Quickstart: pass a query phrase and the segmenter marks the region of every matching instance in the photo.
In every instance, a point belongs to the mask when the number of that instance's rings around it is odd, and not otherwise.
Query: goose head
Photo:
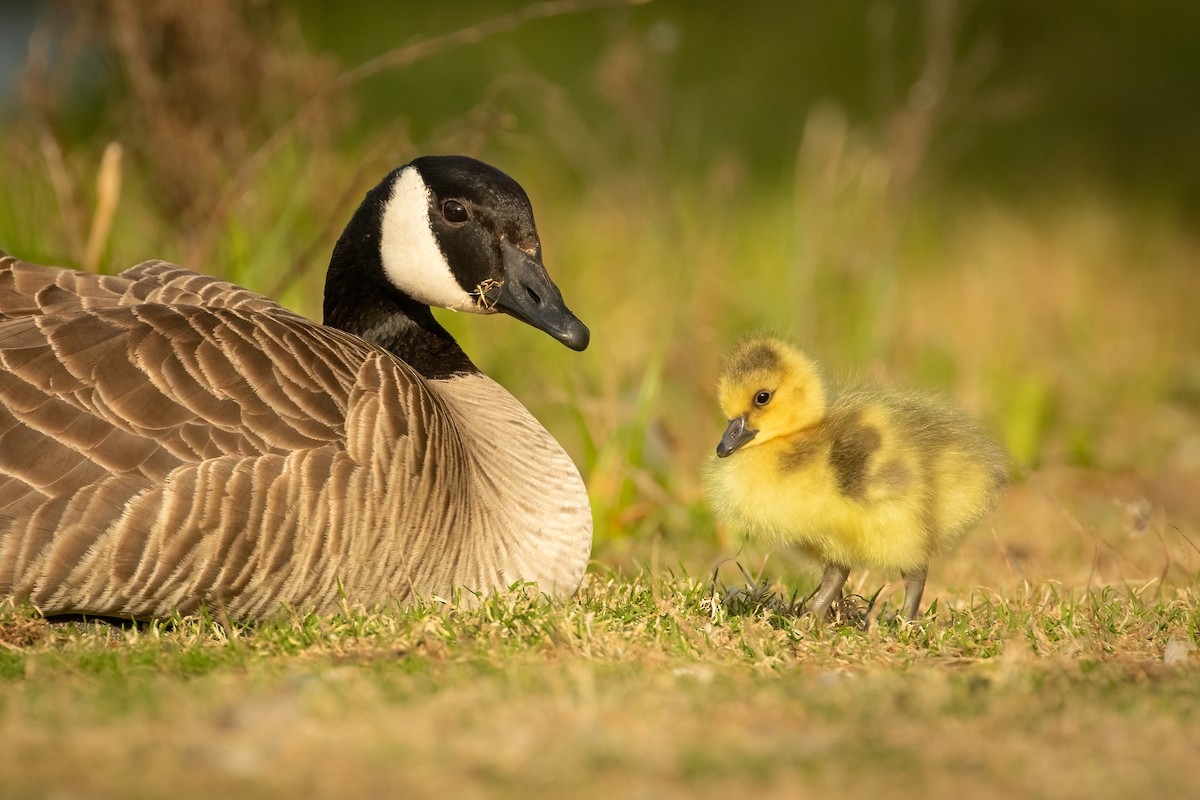
[[[740,448],[760,445],[773,439],[800,431],[818,424],[824,417],[826,405],[824,390],[815,364],[790,345],[773,338],[755,338],[740,343],[723,359],[718,380],[718,400],[728,424],[716,450],[717,457],[728,457]]]
[[[414,324],[427,333],[448,336],[427,311],[432,306],[479,314],[506,313],[546,333],[576,351],[588,347],[589,330],[568,308],[545,268],[530,201],[521,186],[502,171],[477,160],[460,156],[425,156],[398,168],[368,193],[336,245],[326,283],[325,322],[388,346]]]

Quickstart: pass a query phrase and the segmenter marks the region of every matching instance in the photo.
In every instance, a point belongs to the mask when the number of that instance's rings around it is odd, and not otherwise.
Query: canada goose
[[[729,421],[706,478],[717,515],[751,534],[793,543],[825,569],[810,609],[821,620],[841,591],[851,568],[867,566],[901,571],[906,585],[902,616],[911,621],[917,614],[930,560],[954,546],[968,529],[994,507],[1007,480],[1006,454],[964,413],[927,396],[905,391],[857,389],[827,394],[814,363],[789,344],[774,338],[758,337],[741,342],[726,355],[719,370],[718,403]]]
[[[480,372],[430,312],[431,305],[478,313],[506,312],[578,351],[587,347],[590,332],[567,308],[545,269],[529,200],[520,186],[499,170],[467,157],[421,157],[395,170],[366,195],[335,246],[327,274],[322,326],[248,290],[160,261],[148,261],[112,277],[37,266],[0,253],[0,595],[28,599],[46,614],[78,613],[140,619],[219,608],[234,619],[256,620],[289,609],[327,613],[346,601],[367,606],[462,589],[479,592],[530,580],[554,597],[571,594],[581,581],[590,552],[592,524],[589,501],[578,471],[564,450],[512,395]]]

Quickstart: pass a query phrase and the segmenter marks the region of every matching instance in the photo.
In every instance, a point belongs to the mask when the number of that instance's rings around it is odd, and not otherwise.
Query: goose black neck
[[[435,319],[429,307],[404,294],[386,279],[380,256],[381,224],[384,208],[393,182],[387,179],[369,193],[343,232],[334,249],[326,279],[324,302],[324,324],[356,335],[389,351],[429,379],[439,379],[479,372],[454,339]]]

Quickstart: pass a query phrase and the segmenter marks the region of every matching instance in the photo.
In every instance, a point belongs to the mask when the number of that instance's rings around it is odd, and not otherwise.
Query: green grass
[[[112,271],[155,256],[231,278],[316,317],[327,254],[359,197],[389,169],[421,152],[464,151],[501,165],[530,191],[551,274],[594,337],[580,355],[509,319],[442,315],[474,360],[527,404],[573,455],[588,484],[597,523],[593,560],[582,594],[562,605],[514,592],[463,610],[432,605],[230,628],[207,616],[123,631],[47,624],[28,609],[0,606],[0,797],[663,796],[1181,797],[1197,794],[1200,594],[1200,361],[1200,239],[1180,213],[1107,192],[1086,175],[1020,204],[954,191],[907,138],[914,108],[883,109],[871,125],[852,125],[831,104],[812,107],[799,138],[762,130],[778,164],[766,178],[736,142],[703,152],[681,131],[706,87],[679,88],[633,18],[616,12],[594,27],[602,55],[576,69],[596,86],[568,91],[505,51],[450,50],[413,84],[445,70],[480,92],[478,63],[513,63],[462,116],[431,119],[427,98],[405,93],[401,118],[356,130],[354,95],[305,105],[338,71],[285,36],[186,27],[205,47],[174,52],[157,102],[118,90],[102,123],[73,136],[66,92],[45,87],[0,130],[0,248],[32,260],[78,266],[94,213],[99,156],[111,139],[127,146],[115,220],[99,268]],[[1015,456],[1014,483],[995,515],[930,572],[925,619],[897,626],[898,575],[852,572],[846,626],[826,629],[786,612],[815,586],[809,568],[790,552],[747,542],[713,522],[699,480],[723,427],[713,394],[718,354],[735,337],[762,328],[784,331],[821,357],[832,376],[911,385],[949,394],[982,418]],[[219,70],[258,52],[281,74],[269,104]],[[929,123],[984,125],[931,110]]]
[[[816,626],[807,617],[731,613],[707,580],[592,575],[578,600],[563,605],[521,592],[491,596],[472,609],[433,606],[302,619],[229,629],[192,619],[111,633],[106,626],[50,625],[25,608],[0,610],[1,796],[158,796],[169,781],[176,797],[322,796],[328,794],[486,794],[490,796],[600,796],[614,792],[684,797],[890,790],[899,794],[1055,797],[1186,795],[1197,787],[1192,719],[1200,710],[1200,666],[1194,652],[1200,625],[1200,599],[1194,591],[1068,591],[1052,584],[1001,594],[980,591],[946,604],[914,625],[876,622],[867,629]]]

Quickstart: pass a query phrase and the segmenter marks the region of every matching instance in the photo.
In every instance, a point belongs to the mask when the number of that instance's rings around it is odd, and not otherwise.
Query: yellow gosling
[[[867,567],[901,571],[905,584],[903,617],[909,621],[917,616],[930,560],[952,548],[968,530],[995,506],[1007,480],[1007,455],[968,415],[929,396],[905,391],[854,389],[827,394],[815,364],[797,349],[775,338],[748,339],[731,350],[722,361],[718,386],[719,405],[729,421],[707,476],[709,494],[718,517],[752,535],[794,544],[825,569],[810,609],[821,620],[841,593],[851,568]]]

